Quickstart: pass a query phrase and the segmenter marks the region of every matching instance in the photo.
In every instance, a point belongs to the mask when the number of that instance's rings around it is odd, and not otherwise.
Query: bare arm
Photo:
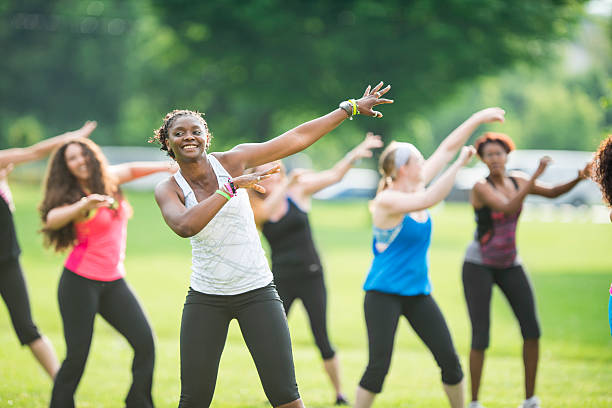
[[[479,126],[484,123],[499,122],[503,122],[505,113],[503,109],[494,107],[485,109],[475,113],[447,136],[432,155],[428,158],[424,165],[424,178],[425,184],[429,183],[455,155]]]
[[[79,138],[88,137],[98,124],[94,121],[87,121],[81,128],[74,131],[67,132],[63,134],[47,139],[25,148],[13,148],[4,150],[0,150],[0,168],[8,166],[10,164],[18,165],[23,163],[42,159],[57,147],[68,141]]]
[[[91,194],[72,204],[62,206],[51,209],[48,213],[44,225],[45,229],[57,230],[72,222],[84,218],[90,210],[104,206],[110,206],[114,201],[113,197],[97,194]]]
[[[431,207],[443,200],[450,192],[453,186],[456,175],[459,169],[469,161],[475,153],[474,147],[463,147],[460,157],[430,186],[423,191],[413,193],[409,193],[393,190],[386,190],[380,193],[380,198],[375,199],[388,216],[399,214],[403,214],[423,210]]]
[[[322,189],[338,182],[343,178],[355,162],[360,159],[366,157],[371,157],[372,153],[371,149],[382,147],[383,143],[378,135],[368,132],[365,139],[357,146],[349,152],[338,162],[330,169],[320,172],[305,174],[299,177],[299,182],[296,187],[298,187],[304,196],[311,196]]]
[[[536,181],[529,193],[549,198],[555,198],[569,191],[575,187],[579,182],[589,177],[590,168],[590,164],[587,164],[584,169],[579,170],[576,178],[568,182],[560,184],[555,186],[551,186],[545,183],[539,182],[541,181]]]
[[[175,162],[165,161],[152,161],[148,162],[131,162],[110,166],[109,167],[110,172],[118,179],[118,183],[121,184],[152,174],[160,172],[165,172],[174,173],[178,170],[178,166]]]
[[[492,186],[485,182],[480,182],[475,185],[472,191],[473,195],[473,203],[476,208],[483,206],[487,206],[496,211],[500,211],[506,214],[512,214],[519,210],[525,198],[531,191],[535,185],[537,179],[544,171],[550,162],[550,158],[545,157],[540,160],[538,168],[530,178],[522,178],[521,184],[516,195],[509,199],[497,193]]]
[[[302,124],[291,130],[273,139],[263,143],[251,143],[238,145],[230,151],[223,154],[223,159],[229,162],[231,167],[235,167],[243,169],[253,167],[283,158],[303,150],[340,125],[348,116],[344,110],[339,108],[326,115]],[[373,106],[394,102],[380,97],[390,90],[390,85],[381,90],[383,84],[381,81],[372,91],[368,85],[363,97],[357,100],[360,114],[369,116],[382,117],[380,112],[372,110]]]
[[[169,178],[156,186],[155,193],[155,198],[164,219],[168,226],[178,235],[182,237],[190,237],[197,234],[209,223],[225,204],[228,200],[223,195],[214,193],[191,208],[186,208],[183,199],[180,195],[179,188],[173,179]],[[250,188],[262,192],[266,191],[257,183],[262,180],[279,171],[280,166],[275,166],[270,169],[262,172],[258,172],[237,177],[232,180],[237,188]]]
[[[254,215],[255,222],[258,228],[261,229],[264,223],[268,221],[273,213],[276,211],[286,198],[287,196],[288,187],[295,182],[296,176],[294,175],[287,179],[272,192],[264,198],[257,196],[253,191],[249,191],[250,199]]]

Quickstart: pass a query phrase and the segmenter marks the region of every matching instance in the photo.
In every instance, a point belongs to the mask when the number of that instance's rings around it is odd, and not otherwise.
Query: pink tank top
[[[127,231],[127,222],[132,210],[128,202],[120,199],[119,207],[115,210],[104,207],[97,209],[93,217],[75,224],[77,242],[68,257],[64,265],[69,270],[88,279],[100,281],[114,281],[125,276],[124,262]]]

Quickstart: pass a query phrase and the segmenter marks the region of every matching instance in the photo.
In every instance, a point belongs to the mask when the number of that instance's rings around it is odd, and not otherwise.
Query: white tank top
[[[221,295],[234,295],[263,287],[269,284],[273,278],[255,225],[254,218],[247,191],[240,188],[236,195],[224,205],[221,209],[203,229],[191,238],[192,252],[192,263],[191,288],[201,293]],[[198,204],[195,195],[179,170],[173,176],[183,192],[186,207],[190,208]],[[215,157],[209,154],[207,157],[217,178],[220,189],[231,177]]]

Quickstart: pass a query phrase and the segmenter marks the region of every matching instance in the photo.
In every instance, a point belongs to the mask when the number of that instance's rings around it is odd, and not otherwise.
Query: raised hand
[[[475,155],[476,151],[474,147],[472,146],[463,146],[457,159],[457,163],[461,166],[463,166],[467,164],[472,158]]]
[[[492,108],[487,108],[477,112],[474,115],[480,123],[485,123],[498,122],[503,123],[505,119],[505,111],[498,107],[490,107]]]
[[[547,167],[552,161],[551,157],[547,156],[545,156],[540,159],[539,165],[532,177],[534,178],[534,179],[539,177],[545,171]]]
[[[373,107],[380,104],[389,104],[395,102],[390,99],[380,98],[385,94],[391,89],[391,84],[382,89],[383,83],[382,81],[372,89],[369,84],[362,97],[356,101],[359,109],[359,113],[364,115],[376,117],[381,117],[383,116],[381,112],[372,110]]]
[[[238,188],[250,188],[258,192],[262,193],[266,192],[265,188],[258,183],[262,180],[266,179],[274,174],[279,173],[281,168],[280,164],[276,164],[268,170],[246,174],[240,176],[232,179],[233,184]]]
[[[367,132],[365,139],[357,146],[351,151],[351,161],[353,162],[359,159],[372,157],[373,154],[371,150],[382,147],[383,143],[379,135],[375,135],[371,132]]]
[[[87,211],[98,208],[103,207],[111,207],[115,202],[114,198],[106,195],[98,194],[91,194],[86,196],[81,199],[82,206],[82,210]]]
[[[584,168],[579,170],[578,175],[579,178],[583,180],[588,179],[592,177],[592,168],[593,164],[594,163],[590,162],[586,164]]]
[[[70,133],[71,138],[88,138],[92,132],[96,129],[97,125],[97,121],[86,121],[82,127]]]

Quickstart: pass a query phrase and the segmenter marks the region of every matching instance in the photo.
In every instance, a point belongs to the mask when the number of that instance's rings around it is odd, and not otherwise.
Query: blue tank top
[[[401,229],[396,237],[382,253],[376,249],[376,237],[373,241],[373,249],[374,257],[371,267],[362,289],[406,296],[411,296],[431,293],[431,285],[428,274],[428,259],[427,255],[431,240],[432,228],[431,215],[427,211],[427,220],[423,222],[418,222],[408,215],[404,216]]]

